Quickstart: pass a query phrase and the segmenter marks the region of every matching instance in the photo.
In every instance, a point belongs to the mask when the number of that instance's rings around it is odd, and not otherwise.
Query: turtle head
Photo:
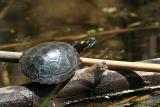
[[[87,49],[91,47],[96,43],[96,39],[94,37],[90,37],[80,42],[75,42],[73,45],[77,51],[78,52],[80,52]]]

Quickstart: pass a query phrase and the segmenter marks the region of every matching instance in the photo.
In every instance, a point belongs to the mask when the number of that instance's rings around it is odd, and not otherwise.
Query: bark
[[[0,107],[12,107],[10,106],[15,107],[25,107],[32,106],[33,104],[33,98],[32,100],[33,96],[33,93],[28,89],[22,86],[10,86],[8,87],[0,88]]]
[[[146,86],[156,86],[160,84],[160,73],[148,72],[137,71],[125,70],[109,70],[107,69],[107,65],[104,63],[100,63],[102,64],[97,64],[90,67],[81,69],[75,72],[75,74],[73,77],[62,90],[47,103],[47,107],[63,107],[63,105],[70,104],[76,102],[77,102],[88,99],[93,100],[91,99],[100,98],[106,98],[106,96],[112,97],[114,96],[127,94],[132,92],[134,91],[130,91],[123,93],[126,90],[138,90],[134,92],[141,91],[152,90],[152,88],[146,88]],[[0,106],[3,107],[7,107],[11,106],[16,107],[21,107],[21,106],[25,107],[34,106],[32,105],[38,106],[46,97],[48,95],[52,92],[52,87],[48,87],[44,85],[39,88],[35,88],[36,87],[32,82],[33,87],[28,87],[28,83],[22,86],[12,86],[8,87],[0,88]],[[155,59],[157,60],[144,61],[147,62],[156,63],[160,63],[160,59]],[[40,93],[44,92],[43,96],[37,94],[38,90]],[[35,89],[33,90],[34,87]]]

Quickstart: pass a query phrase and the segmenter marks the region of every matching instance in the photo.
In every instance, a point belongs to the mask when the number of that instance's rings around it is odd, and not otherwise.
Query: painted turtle
[[[89,38],[81,42],[77,42],[73,44],[72,45],[64,42],[48,42],[37,45],[25,51],[20,58],[19,63],[21,70],[26,76],[34,82],[36,82],[42,84],[58,84],[63,82],[70,78],[74,75],[74,71],[75,71],[80,68],[81,60],[80,62],[80,57],[78,53],[87,48],[92,46],[95,42],[95,38]]]

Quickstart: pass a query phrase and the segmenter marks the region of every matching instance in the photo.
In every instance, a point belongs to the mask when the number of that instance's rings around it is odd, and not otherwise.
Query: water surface
[[[146,2],[138,1],[140,2],[135,2],[128,0],[116,1],[94,0],[96,1],[88,0],[84,1],[78,0],[71,0],[66,2],[65,0],[57,1],[45,0],[40,0],[36,2],[29,0],[18,1],[14,0],[12,2],[8,2],[3,0],[0,3],[0,50],[15,51],[23,52],[27,49],[32,46],[43,42],[52,41],[62,41],[72,43],[75,41],[80,41],[90,36],[95,36],[97,40],[96,45],[92,48],[87,50],[80,55],[86,57],[96,58],[117,60],[130,61],[136,61],[160,57],[160,31],[158,28],[128,31],[125,31],[121,33],[106,33],[100,34],[101,32],[112,31],[119,29],[142,28],[146,26],[159,26],[160,20],[159,22],[160,17],[158,5],[159,1],[150,2]],[[0,87],[12,85],[19,85],[25,83],[29,81],[21,72],[19,68],[18,64],[8,63],[1,62],[0,67]],[[112,105],[109,103],[96,103],[87,103],[71,106],[74,107],[107,107],[107,105]],[[83,36],[82,34],[87,34],[87,36]],[[4,9],[8,6],[7,10]]]

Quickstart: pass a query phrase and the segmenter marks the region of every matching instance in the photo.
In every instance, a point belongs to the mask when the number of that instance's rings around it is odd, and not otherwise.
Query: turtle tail
[[[90,37],[80,42],[76,42],[72,44],[77,51],[78,53],[91,47],[96,43],[96,39],[94,37]]]

